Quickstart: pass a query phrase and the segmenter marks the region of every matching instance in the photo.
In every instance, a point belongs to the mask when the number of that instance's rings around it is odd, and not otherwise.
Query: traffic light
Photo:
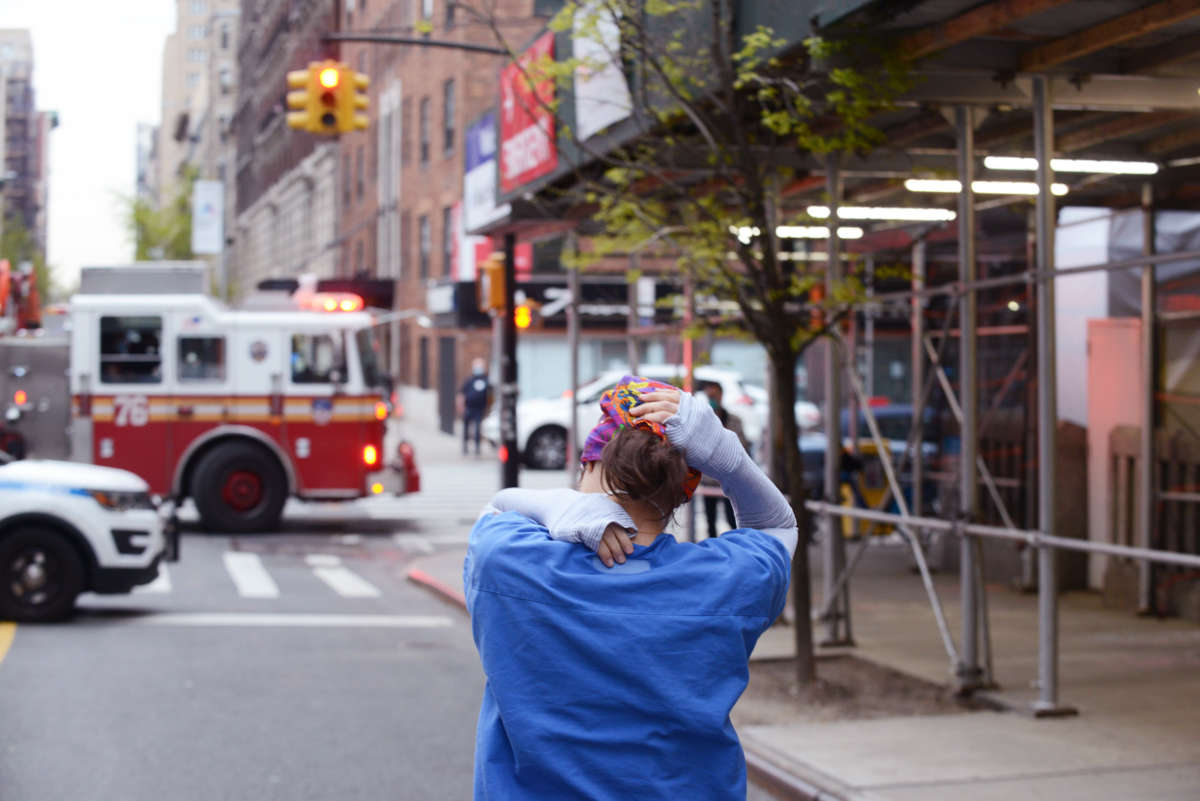
[[[531,326],[533,317],[532,310],[527,303],[523,303],[515,307],[514,312],[514,320],[515,324],[518,329],[527,329]]]
[[[536,301],[530,300],[526,300],[514,307],[514,321],[516,328],[523,330],[535,327],[540,328],[542,323],[541,312],[541,304]]]
[[[289,91],[287,95],[288,114],[287,122],[290,127],[315,133],[329,135],[368,128],[368,116],[359,112],[368,108],[369,102],[365,92],[369,84],[368,77],[353,70],[343,63],[331,60],[311,62],[306,70],[292,71],[287,76]]]
[[[485,313],[494,311],[503,313],[506,305],[506,299],[504,275],[504,254],[499,252],[492,252],[479,266],[477,286],[477,305],[480,311]]]

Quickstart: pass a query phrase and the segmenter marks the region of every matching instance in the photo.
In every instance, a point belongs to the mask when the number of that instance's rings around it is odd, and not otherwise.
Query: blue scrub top
[[[551,540],[545,527],[515,512],[485,516],[474,526],[464,567],[464,584],[476,643],[487,679],[478,725],[475,760],[475,801],[598,800],[723,801],[746,798],[745,760],[728,714],[748,683],[748,659],[758,637],[783,611],[789,578],[790,556],[778,538],[747,528],[692,545],[661,534],[651,546],[637,546],[626,562],[607,569],[586,546]]]

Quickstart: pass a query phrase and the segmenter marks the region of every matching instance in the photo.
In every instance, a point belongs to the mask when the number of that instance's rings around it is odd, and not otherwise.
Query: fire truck
[[[230,309],[206,293],[206,271],[192,264],[83,269],[80,290],[70,301],[69,389],[71,400],[70,445],[72,459],[129,470],[144,478],[153,493],[178,502],[191,497],[206,529],[235,534],[276,529],[287,497],[327,501],[418,491],[420,480],[411,446],[403,441],[389,458],[384,452],[389,377],[384,374],[377,318],[356,294],[299,291],[243,309]]]

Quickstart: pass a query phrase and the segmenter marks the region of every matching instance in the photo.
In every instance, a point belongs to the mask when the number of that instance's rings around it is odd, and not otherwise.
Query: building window
[[[100,318],[100,379],[102,383],[161,383],[161,361],[162,318],[158,316],[105,316]],[[117,413],[119,426],[122,409],[118,408]],[[131,412],[126,408],[126,415]]]
[[[427,166],[430,158],[431,132],[430,109],[431,105],[430,98],[426,97],[421,99],[419,113],[419,158],[421,166]]]
[[[364,194],[364,150],[362,145],[359,145],[356,150],[355,157],[355,173],[356,181],[355,188],[356,198],[362,201]]]
[[[190,5],[191,15],[198,16],[207,14],[207,3],[203,0],[191,0]]]
[[[178,358],[179,372],[178,377],[181,382],[220,382],[225,380],[225,337],[178,337]]]
[[[206,57],[207,55],[205,50],[198,48],[192,48],[188,50],[188,61],[194,63],[202,63],[206,61]]]
[[[433,0],[421,0],[421,11],[423,19],[432,19],[434,12],[434,4]]]
[[[457,4],[457,0],[446,0],[445,15],[445,22],[447,26],[452,26],[455,22],[455,15]]]
[[[230,44],[230,28],[228,24],[224,24],[221,26],[220,39],[220,48],[224,50],[228,49]]]
[[[206,27],[202,25],[193,25],[188,27],[188,36],[189,40],[198,41],[206,39]]]
[[[453,270],[454,242],[453,216],[451,207],[444,207],[442,214],[442,243],[443,273],[444,277],[451,277]]]
[[[419,277],[422,279],[428,279],[430,272],[430,259],[432,244],[431,239],[432,239],[429,219],[427,215],[420,215],[418,222],[419,256]]]
[[[358,278],[364,276],[364,246],[361,240],[356,243],[355,252],[355,260],[353,277]]]
[[[443,130],[443,145],[444,153],[448,155],[453,152],[455,144],[455,118],[456,114],[455,91],[455,79],[448,79],[443,86],[443,107],[444,111]]]
[[[222,95],[227,95],[233,90],[233,73],[231,69],[227,68],[221,68],[219,75],[220,90]]]
[[[350,157],[348,153],[343,156],[343,207],[349,208],[351,201],[351,191],[352,177],[350,165]]]
[[[200,77],[198,73],[188,73],[185,80],[186,88],[190,90],[196,88],[199,83]]]
[[[401,165],[406,165],[411,164],[411,137],[410,133],[412,125],[411,116],[411,103],[409,99],[403,99],[401,105],[400,136],[401,140],[400,149],[401,150],[400,157]]]

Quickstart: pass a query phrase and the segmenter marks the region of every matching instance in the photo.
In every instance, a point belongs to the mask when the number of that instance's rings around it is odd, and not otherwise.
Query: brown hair
[[[681,452],[665,440],[648,431],[623,426],[603,448],[599,462],[602,468],[606,491],[649,504],[666,520],[688,498],[685,487],[689,469]]]

